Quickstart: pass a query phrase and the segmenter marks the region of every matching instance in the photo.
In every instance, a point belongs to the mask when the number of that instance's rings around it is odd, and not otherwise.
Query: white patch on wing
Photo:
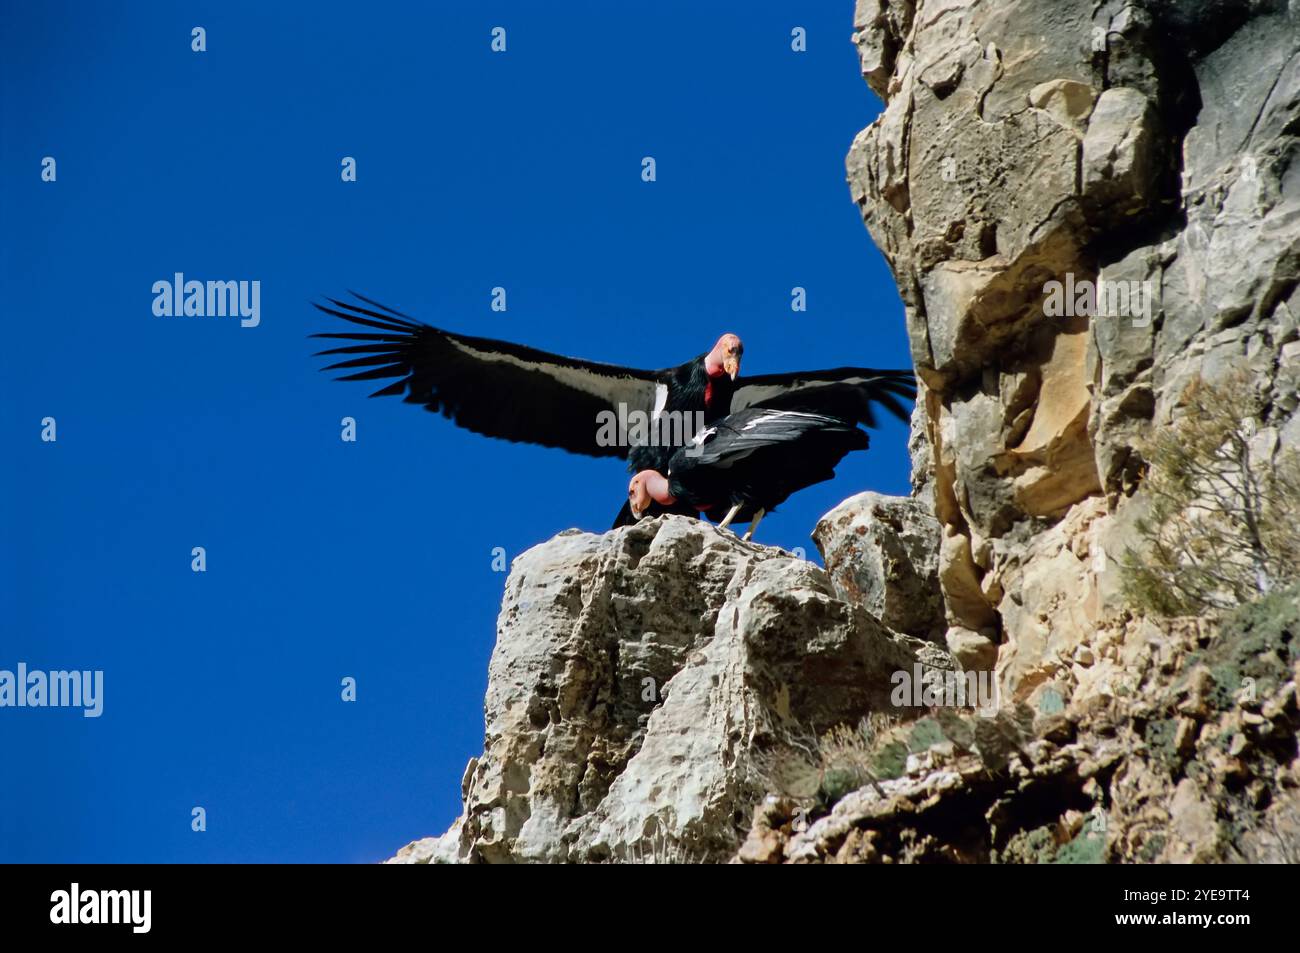
[[[752,386],[741,387],[734,394],[730,409],[733,414],[763,400],[784,393],[792,388],[772,385],[764,387]]]
[[[735,391],[730,409],[733,414],[769,398],[807,388],[825,386],[831,384],[841,384],[859,385],[874,379],[860,376],[856,376],[835,380],[797,379],[787,385],[742,385]]]
[[[655,398],[652,416],[652,421],[657,425],[663,412],[665,410],[668,397],[668,388],[666,384],[662,383],[655,384]]]
[[[818,420],[826,420],[825,415],[803,412],[778,410],[765,413],[751,420],[742,427],[742,431],[750,430],[762,423],[777,420],[793,418],[800,418]]]
[[[702,446],[709,437],[717,433],[716,427],[711,427],[701,431],[693,437],[691,442],[697,446]]]
[[[578,368],[556,363],[527,361],[506,353],[480,350],[468,345],[449,334],[446,339],[460,351],[477,360],[487,363],[499,363],[543,373],[560,383],[575,390],[598,397],[615,409],[620,402],[627,405],[629,410],[643,408],[650,382],[624,373],[622,369],[611,365],[607,375],[584,368]]]

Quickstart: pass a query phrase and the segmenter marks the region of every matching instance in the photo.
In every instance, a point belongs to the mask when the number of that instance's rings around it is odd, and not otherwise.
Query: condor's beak
[[[723,360],[723,370],[729,375],[731,380],[734,382],[738,375],[740,367],[740,361],[738,357],[731,356]]]
[[[636,509],[635,507],[630,505],[629,508],[635,522],[636,521],[640,521],[646,514],[648,508],[641,510]]]

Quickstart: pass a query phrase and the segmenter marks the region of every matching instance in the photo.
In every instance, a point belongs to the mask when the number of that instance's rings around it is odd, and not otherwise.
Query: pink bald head
[[[628,492],[629,504],[634,517],[640,519],[649,506],[652,500],[664,505],[671,505],[677,501],[669,492],[667,478],[654,470],[644,470],[637,473],[630,482]]]
[[[743,344],[738,336],[728,332],[720,337],[714,347],[705,357],[705,369],[709,377],[714,378],[727,374],[734,382],[739,372],[741,358],[743,354]]]

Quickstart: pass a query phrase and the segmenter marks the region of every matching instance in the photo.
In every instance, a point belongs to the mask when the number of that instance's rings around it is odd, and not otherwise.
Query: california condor
[[[691,446],[680,448],[672,455],[667,471],[645,470],[634,475],[628,489],[628,506],[635,520],[647,515],[652,505],[677,506],[683,503],[715,519],[721,516],[720,529],[735,521],[751,523],[744,539],[751,539],[761,519],[798,490],[832,478],[837,464],[851,451],[868,448],[869,436],[849,420],[830,415],[765,407],[753,407],[716,421],[697,434]]]
[[[758,403],[832,413],[873,427],[876,403],[905,421],[916,389],[912,372],[852,367],[738,378],[744,346],[735,334],[723,334],[712,349],[674,368],[642,370],[566,357],[510,342],[453,333],[435,328],[354,292],[357,304],[329,298],[318,310],[367,329],[311,335],[350,342],[318,353],[345,357],[323,369],[349,371],[341,380],[393,380],[369,396],[401,396],[407,402],[420,404],[477,433],[517,442],[529,442],[598,457],[628,458],[630,472],[667,469],[674,450],[687,444],[702,427]]]

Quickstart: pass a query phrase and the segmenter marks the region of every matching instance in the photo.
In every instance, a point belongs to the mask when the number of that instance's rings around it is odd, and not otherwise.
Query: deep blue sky
[[[4,1],[0,35],[0,430],[0,668],[104,669],[105,711],[97,721],[68,710],[0,709],[0,861],[376,861],[418,836],[441,833],[458,812],[461,771],[482,744],[482,698],[504,576],[490,569],[493,546],[513,556],[570,526],[604,531],[626,492],[622,464],[483,439],[395,399],[367,401],[365,385],[332,383],[304,336],[329,324],[307,302],[354,287],[434,324],[600,360],[660,368],[702,352],[725,330],[743,336],[747,374],[847,364],[909,366],[900,303],[844,185],[843,157],[855,133],[878,113],[850,46],[852,3],[469,4],[91,3]],[[905,428],[891,424],[830,483],[803,492],[762,524],[761,542],[803,547],[819,514],[858,490],[906,491]],[[261,327],[243,330],[235,319],[155,318],[151,285],[179,270],[191,278],[261,280]],[[343,155],[357,157],[359,182],[339,181]],[[342,416],[358,418],[358,443],[339,440]],[[808,313],[790,312],[790,289],[808,288]],[[494,285],[508,288],[508,313],[489,310]],[[208,572],[191,572],[191,547],[207,547]],[[808,52],[790,51],[791,27],[808,29]],[[642,156],[658,159],[658,182],[640,181]],[[358,679],[358,702],[340,701],[342,677]],[[492,54],[489,33],[507,27],[508,52]],[[206,27],[208,52],[191,52],[190,29]],[[39,440],[43,417],[57,418],[57,444]],[[193,806],[207,809],[208,831],[190,831]],[[45,155],[57,158],[57,182],[40,181]]]

